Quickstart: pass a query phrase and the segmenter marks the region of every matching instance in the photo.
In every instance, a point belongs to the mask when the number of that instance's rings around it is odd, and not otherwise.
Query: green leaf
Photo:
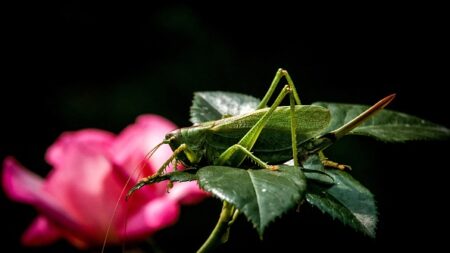
[[[311,164],[310,159],[309,159],[307,160],[308,164],[307,163],[308,168],[303,167],[302,170],[308,182],[312,181],[317,184],[321,185],[325,187],[330,186],[335,184],[334,179],[329,174],[328,175],[324,169],[320,170],[318,167],[314,167],[317,165]],[[294,166],[294,160],[291,160],[283,164],[290,166]],[[320,167],[323,168],[323,165]],[[312,169],[311,166],[313,166],[313,167]]]
[[[254,97],[238,93],[217,91],[207,91],[205,92],[198,92],[194,93],[194,97],[192,105],[190,109],[190,114],[191,116],[190,121],[194,124],[221,119],[225,116],[232,116],[239,115],[250,112],[256,109],[260,101],[260,100]]]
[[[306,179],[309,181],[307,182],[312,181],[317,184],[319,184],[325,187],[327,186],[331,186],[335,184],[333,177],[328,174],[325,172],[317,171],[303,170],[303,174],[304,172]]]
[[[412,140],[432,140],[445,139],[450,137],[450,130],[442,126],[419,118],[408,114],[387,110],[382,110],[375,115],[360,126],[351,131],[350,134],[370,136],[382,141],[391,142],[402,142]],[[313,103],[328,108],[331,113],[331,121],[329,126],[325,133],[329,132],[338,128],[351,120],[367,109],[369,107],[362,105],[346,104],[322,102]]]
[[[362,185],[347,173],[342,171],[332,169],[328,170],[324,169],[319,157],[316,155],[311,157],[302,165],[308,169],[321,171],[325,171],[332,177],[335,182],[333,186],[325,188],[320,185],[312,183],[308,185],[308,191],[305,197],[309,203],[319,208],[322,212],[327,213],[335,219],[339,220],[345,224],[350,226],[356,230],[365,234],[371,237],[375,237],[375,232],[377,221],[377,211],[374,198],[370,191]]]
[[[215,196],[232,204],[249,218],[261,237],[265,229],[270,222],[298,204],[304,197],[306,189],[306,180],[300,168],[292,166],[280,166],[278,171],[243,169],[221,166],[208,166],[200,169],[197,174],[199,178],[199,184],[202,188],[211,193]]]

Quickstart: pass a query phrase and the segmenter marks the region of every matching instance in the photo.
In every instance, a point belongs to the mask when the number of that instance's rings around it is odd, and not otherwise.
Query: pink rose
[[[163,139],[166,133],[177,127],[164,118],[154,115],[139,116],[136,123],[129,126],[117,136],[103,130],[89,129],[63,133],[47,151],[46,159],[53,167],[48,176],[44,179],[21,166],[14,158],[8,157],[4,160],[3,171],[3,186],[6,193],[11,199],[32,205],[38,210],[39,215],[25,232],[21,241],[26,245],[45,245],[63,237],[79,248],[102,245],[106,232],[120,195],[136,183],[138,178],[152,174],[173,153],[167,145],[162,146],[149,160],[144,158],[148,151]],[[198,187],[196,182],[178,183],[167,194],[167,184],[163,183],[147,186],[136,192],[128,202],[120,201],[109,232],[108,244],[118,243],[124,240],[136,240],[146,238],[155,232],[176,222],[179,214],[180,204],[187,204],[199,202],[206,195]],[[128,188],[124,190],[124,186],[130,175],[132,175]],[[143,171],[139,176],[136,172],[136,167],[143,167]]]

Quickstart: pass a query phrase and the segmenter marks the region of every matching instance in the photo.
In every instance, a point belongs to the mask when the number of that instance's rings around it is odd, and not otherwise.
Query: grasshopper
[[[299,166],[299,157],[302,161],[311,154],[320,153],[329,146],[377,112],[389,104],[394,99],[395,94],[387,96],[368,109],[357,117],[340,128],[328,133],[320,135],[326,128],[330,121],[330,112],[323,107],[312,105],[302,105],[294,84],[290,76],[286,70],[279,68],[268,90],[255,111],[241,115],[231,116],[225,116],[221,119],[202,123],[196,125],[175,130],[166,135],[164,140],[153,149],[151,154],[161,145],[168,144],[173,151],[171,157],[159,168],[155,174],[142,179],[128,192],[127,197],[140,188],[149,183],[156,177],[163,176],[165,169],[174,161],[175,165],[179,162],[188,167],[200,167],[208,165],[224,165],[236,167],[240,167],[247,158],[262,169],[277,170],[277,165],[293,160],[295,166]],[[268,102],[271,98],[283,77],[288,81],[271,106],[267,107]],[[346,166],[329,161],[324,158],[323,164],[345,170]],[[281,102],[289,95],[289,106],[280,106]]]
[[[394,99],[395,94],[386,97],[381,100],[352,120],[336,130],[323,134],[330,122],[330,113],[328,109],[314,105],[302,105],[292,79],[286,70],[279,69],[276,74],[267,92],[255,110],[251,112],[236,116],[224,115],[222,119],[195,124],[190,127],[181,128],[166,134],[164,140],[149,152],[149,158],[162,144],[168,144],[174,152],[153,175],[142,179],[128,192],[126,198],[130,197],[133,192],[148,184],[153,183],[164,177],[166,168],[174,161],[176,169],[178,161],[188,167],[195,167],[199,168],[210,165],[227,166],[238,168],[249,168],[244,163],[249,161],[254,163],[261,169],[278,170],[278,166],[292,160],[295,167],[301,168],[300,163],[304,161],[311,155],[319,153],[325,166],[335,167],[339,169],[346,169],[346,166],[327,160],[323,155],[322,151],[389,104]],[[229,229],[239,214],[239,210],[224,199],[219,221],[213,231],[198,252],[202,253],[207,252],[220,243],[226,242],[228,237]],[[282,89],[271,106],[267,107],[268,102],[271,98],[283,77],[286,79],[287,83]],[[289,107],[280,105],[287,95],[289,99]]]

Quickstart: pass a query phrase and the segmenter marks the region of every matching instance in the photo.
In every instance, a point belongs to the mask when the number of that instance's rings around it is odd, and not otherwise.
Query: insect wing
[[[329,110],[320,106],[306,105],[296,105],[294,115],[296,116],[297,126],[296,130],[298,141],[302,142],[318,135],[327,127],[330,121],[330,115]],[[268,111],[268,107],[254,112],[217,121],[211,130],[214,135],[221,136],[228,138],[240,138]],[[259,139],[267,138],[272,139],[278,137],[283,139],[287,138],[290,145],[291,117],[290,107],[286,106],[279,106],[274,112],[264,129]]]
[[[266,161],[272,163],[283,162],[292,158],[291,133],[291,116],[290,107],[284,106],[277,108],[271,117],[252,149],[255,155]],[[209,131],[207,143],[211,152],[220,153],[232,145],[237,143],[264,114],[269,109],[262,109],[254,112],[217,121]],[[302,105],[295,107],[295,115],[297,118],[297,143],[299,144],[307,140],[320,134],[328,126],[330,119],[330,114],[328,110],[319,106]]]

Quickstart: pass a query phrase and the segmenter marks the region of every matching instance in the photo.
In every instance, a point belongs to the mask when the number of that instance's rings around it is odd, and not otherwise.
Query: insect
[[[279,69],[276,74],[266,94],[254,110],[244,114],[232,115],[222,115],[221,119],[198,123],[192,126],[178,129],[166,134],[164,140],[153,148],[146,158],[150,158],[162,145],[169,145],[174,152],[153,175],[142,179],[127,192],[127,199],[137,190],[148,184],[164,180],[166,168],[173,162],[176,168],[178,163],[191,167],[200,168],[209,166],[241,168],[255,167],[246,165],[252,162],[262,169],[274,171],[281,170],[281,165],[292,160],[295,167],[301,168],[299,164],[315,153],[322,154],[322,164],[346,170],[346,166],[327,160],[323,155],[321,151],[330,146],[336,141],[389,104],[394,99],[395,94],[386,97],[338,129],[327,133],[323,133],[330,123],[330,110],[317,105],[302,105],[294,84],[287,70]],[[240,210],[224,200],[220,218],[213,232],[198,252],[206,252],[214,245],[218,243],[217,234],[223,234],[220,240],[223,244],[227,237],[225,230],[231,225],[239,214]],[[271,106],[267,106],[282,78],[286,79],[287,83],[283,87]],[[282,101],[287,97],[289,98],[289,106],[281,106]],[[169,179],[169,188],[172,183]],[[306,167],[301,169],[306,171]]]
[[[210,165],[224,165],[238,167],[248,161],[255,163],[260,168],[272,170],[277,170],[277,165],[293,159],[295,166],[299,166],[299,159],[306,158],[309,154],[317,153],[331,145],[338,139],[359,125],[375,113],[382,109],[394,99],[395,94],[386,97],[343,126],[331,132],[320,135],[326,128],[330,121],[330,112],[325,108],[314,105],[302,105],[292,79],[286,70],[279,68],[266,94],[254,111],[242,115],[228,116],[218,120],[201,123],[190,127],[181,128],[168,133],[165,138],[152,152],[164,144],[168,144],[174,152],[171,156],[157,171],[154,175],[142,179],[127,193],[128,198],[132,193],[150,182],[156,177],[163,175],[166,168],[173,162],[180,162],[186,166],[200,167]],[[287,82],[271,106],[267,107],[268,103],[283,76]],[[344,170],[345,166],[324,159],[324,163]],[[289,95],[289,106],[280,106],[281,102]]]

